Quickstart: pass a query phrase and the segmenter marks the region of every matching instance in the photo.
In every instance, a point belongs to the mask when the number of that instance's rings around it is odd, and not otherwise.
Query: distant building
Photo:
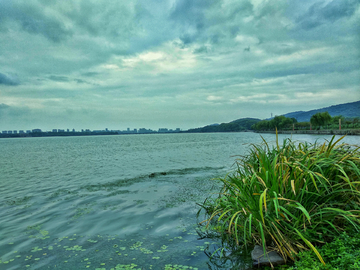
[[[18,133],[17,130],[14,130],[13,133],[16,134]]]
[[[2,131],[2,134],[7,134],[9,132],[7,131]]]
[[[43,131],[40,129],[34,129],[33,128],[32,133],[40,133]]]
[[[72,129],[72,132],[75,132],[75,129]]]
[[[160,133],[164,133],[169,132],[167,128],[159,128],[158,132]]]
[[[31,130],[27,130],[26,132],[27,134],[31,133]]]
[[[52,132],[56,133],[57,131],[57,129],[52,129]]]
[[[140,128],[138,132],[139,133],[153,133],[154,131],[150,129],[142,128]]]
[[[69,128],[68,130],[67,128],[67,132],[70,132]]]
[[[24,134],[24,130],[19,130],[19,134]]]
[[[7,134],[12,134],[14,132],[11,130],[7,132],[9,133]]]

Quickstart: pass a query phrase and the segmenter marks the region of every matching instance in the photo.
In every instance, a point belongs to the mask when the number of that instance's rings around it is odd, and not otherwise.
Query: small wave
[[[154,172],[136,177],[133,178],[121,179],[110,182],[95,184],[91,184],[83,186],[82,189],[85,189],[90,192],[94,192],[102,190],[111,191],[115,189],[123,187],[127,187],[140,182],[146,181],[150,178],[156,178],[168,176],[181,175],[187,175],[204,172],[209,173],[213,173],[217,171],[226,168],[224,167],[200,167],[198,168],[191,168],[175,169],[167,171],[158,172]]]
[[[24,196],[26,197],[19,198],[15,198],[6,200],[5,203],[8,205],[12,205],[10,206],[17,205],[22,205],[27,203],[32,197],[33,196]]]
[[[203,172],[212,172],[220,170],[226,168],[223,166],[221,167],[205,167],[191,168],[175,169],[163,172],[155,172],[150,174],[149,177],[151,174],[151,177],[165,175],[183,175],[196,173]]]

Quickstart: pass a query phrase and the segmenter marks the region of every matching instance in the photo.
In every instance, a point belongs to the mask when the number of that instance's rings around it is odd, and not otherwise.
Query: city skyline
[[[23,129],[9,130],[4,130],[0,131],[1,134],[25,134],[41,132],[46,133],[76,133],[82,132],[101,133],[106,133],[108,132],[127,134],[142,133],[140,134],[149,133],[167,133],[178,132],[183,131],[179,128],[172,129],[164,128],[159,128],[156,130],[145,128],[137,128],[133,129],[127,128],[124,130],[116,129],[118,130],[110,130],[107,128],[101,130],[81,129],[77,130],[73,128],[74,129],[60,129],[44,130],[37,128],[36,129],[22,130]]]

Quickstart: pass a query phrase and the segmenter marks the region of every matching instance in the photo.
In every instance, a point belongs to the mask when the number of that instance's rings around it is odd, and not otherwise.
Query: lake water
[[[219,263],[209,258],[209,253],[217,244],[210,239],[198,239],[196,214],[199,209],[198,203],[219,190],[217,182],[213,178],[220,177],[231,171],[236,155],[245,155],[250,143],[260,143],[262,139],[258,133],[216,133],[212,134],[162,134],[76,137],[52,137],[0,139],[0,269],[200,269],[230,269],[239,263],[235,260]],[[292,139],[312,142],[331,138],[330,136],[296,135]],[[347,136],[344,141],[353,144],[359,144],[359,137]],[[274,142],[275,134],[261,134],[266,140]],[[279,135],[280,141],[290,135]]]

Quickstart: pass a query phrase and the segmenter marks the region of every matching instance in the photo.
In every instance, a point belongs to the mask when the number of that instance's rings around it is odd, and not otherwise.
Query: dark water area
[[[18,138],[0,140],[0,269],[234,269],[242,263],[237,259],[217,261],[209,256],[220,246],[214,239],[201,239],[197,224],[200,220],[195,217],[200,207],[195,203],[202,203],[209,195],[216,196],[220,185],[214,178],[221,177],[236,168],[232,167],[237,155],[245,155],[250,143],[261,143],[260,134],[248,133],[219,133],[214,134],[161,134],[117,136]],[[292,139],[312,142],[331,138],[330,136],[296,135]],[[358,137],[346,137],[345,142],[358,145]],[[265,139],[274,142],[275,136],[271,134],[262,134]],[[292,135],[280,135],[280,140]]]

